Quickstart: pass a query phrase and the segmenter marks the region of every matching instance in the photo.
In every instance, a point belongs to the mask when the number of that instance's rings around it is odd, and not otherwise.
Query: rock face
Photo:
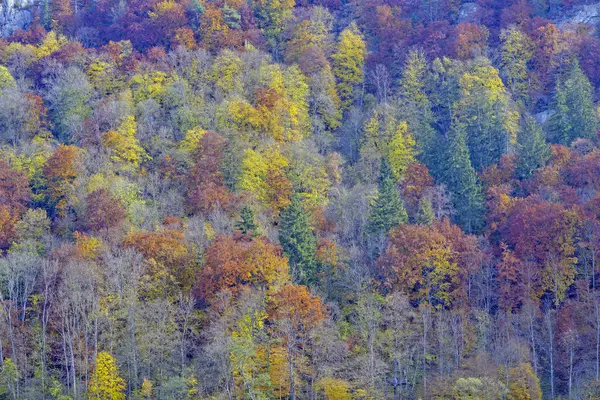
[[[32,21],[32,13],[30,9],[34,4],[35,0],[1,0],[0,5],[0,36],[4,37],[8,36],[18,29],[26,29]]]
[[[472,2],[463,3],[460,9],[457,22],[476,22],[476,15],[479,7],[476,3]]]
[[[559,25],[564,26],[571,25],[584,24],[594,26],[600,22],[600,2],[595,4],[583,5],[579,6],[574,9],[572,13],[565,18],[563,20],[559,21]]]

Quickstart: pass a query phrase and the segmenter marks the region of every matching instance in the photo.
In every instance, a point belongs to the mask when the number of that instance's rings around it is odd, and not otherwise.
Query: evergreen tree
[[[455,123],[447,149],[446,164],[447,168],[442,180],[447,186],[452,195],[453,206],[456,212],[454,216],[454,221],[468,233],[476,232],[482,227],[484,208],[482,190],[475,171],[471,164],[469,152],[466,142],[464,127],[459,123]]]
[[[258,226],[255,221],[255,217],[254,212],[249,206],[244,206],[240,211],[240,216],[241,220],[236,223],[235,227],[244,234],[253,236],[257,235],[258,231]]]
[[[400,111],[410,127],[410,131],[414,133],[418,152],[422,161],[427,165],[430,170],[436,166],[438,158],[437,143],[437,131],[433,128],[434,124],[434,116],[428,96],[425,90],[427,74],[427,63],[423,51],[411,51],[409,54],[403,69],[400,84],[400,92],[401,104]]]
[[[517,178],[524,179],[531,177],[534,171],[544,166],[550,157],[550,150],[545,140],[541,127],[531,116],[527,116],[524,120],[523,126],[517,137],[516,151],[517,161],[516,169],[515,173]]]
[[[15,400],[19,398],[18,389],[18,384],[20,377],[17,367],[11,358],[5,358],[3,367],[0,370],[0,398],[3,399],[15,399]]]
[[[108,352],[101,352],[97,355],[95,368],[90,378],[88,393],[90,399],[107,400],[125,400],[125,396],[124,391],[126,386],[124,381],[118,374],[117,366],[113,357]]]
[[[281,212],[279,226],[280,226],[279,239],[285,253],[289,258],[290,264],[296,267],[301,283],[306,284],[313,282],[316,272],[316,238],[309,224],[308,216],[301,202],[299,195],[292,196],[291,204]]]
[[[435,216],[432,205],[430,200],[423,196],[419,202],[419,207],[416,219],[416,223],[420,225],[428,225],[428,226],[432,225],[435,219]]]
[[[581,69],[577,60],[573,60],[565,76],[559,76],[556,83],[553,105],[554,113],[550,118],[549,124],[549,138],[551,142],[568,145],[578,138],[594,139],[598,126],[598,119],[593,100],[593,93],[591,84]]]
[[[371,206],[368,224],[369,231],[372,233],[387,234],[389,230],[403,223],[407,223],[408,217],[399,193],[396,187],[396,182],[394,179],[393,172],[385,156],[381,161],[381,165],[378,194]]]

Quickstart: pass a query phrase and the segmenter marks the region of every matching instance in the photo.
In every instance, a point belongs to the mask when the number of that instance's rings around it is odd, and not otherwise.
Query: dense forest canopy
[[[78,400],[83,399],[364,399],[600,399],[600,114],[600,3],[580,0],[93,0],[41,0],[34,3],[3,2],[3,17],[25,10],[32,17],[25,30],[3,26],[0,47],[0,399]]]

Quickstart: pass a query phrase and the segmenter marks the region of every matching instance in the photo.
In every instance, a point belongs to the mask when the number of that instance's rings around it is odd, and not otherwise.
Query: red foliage
[[[287,259],[283,256],[282,249],[263,238],[253,238],[246,236],[231,237],[227,236],[219,236],[213,240],[206,252],[205,264],[197,280],[195,293],[201,299],[209,301],[220,291],[226,290],[235,295],[245,286],[251,284],[263,289],[267,288],[271,283],[282,282],[288,280],[288,270]]]
[[[187,205],[189,211],[193,213],[198,212],[206,213],[213,210],[218,207],[228,209],[233,206],[234,198],[232,194],[225,185],[223,174],[219,168],[222,161],[224,148],[226,144],[226,140],[214,131],[208,131],[203,136],[193,156],[195,162],[188,174],[188,182]]]
[[[106,230],[120,226],[126,216],[125,210],[121,204],[120,201],[114,198],[104,189],[99,189],[87,195],[86,200],[87,206],[85,216],[86,224],[89,229],[96,231]]]

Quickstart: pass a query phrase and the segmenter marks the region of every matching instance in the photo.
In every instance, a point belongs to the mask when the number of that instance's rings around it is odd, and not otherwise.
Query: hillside
[[[570,0],[42,0],[4,1],[0,9],[0,400],[249,399],[417,399],[600,400],[600,30],[600,2]]]

